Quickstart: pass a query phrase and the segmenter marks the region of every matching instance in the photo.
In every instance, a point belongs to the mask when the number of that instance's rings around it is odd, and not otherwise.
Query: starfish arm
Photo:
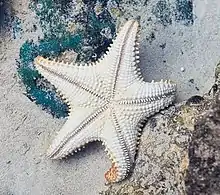
[[[146,119],[146,118],[151,116],[163,109],[167,107],[175,100],[175,96],[168,96],[163,98],[152,100],[149,102],[138,103],[123,105],[118,106],[118,107],[121,111],[122,112],[126,112],[126,116],[127,115],[131,118],[136,116],[134,115],[140,115],[139,119]]]
[[[131,22],[127,24],[129,28],[129,29],[125,31],[126,33],[124,37],[124,41],[123,45],[121,49],[120,62],[117,68],[118,68],[118,73],[116,79],[116,90],[126,88],[135,82],[139,81],[143,81],[140,70],[138,66],[139,62],[140,62],[139,58],[139,26],[138,22],[135,22],[131,23]]]
[[[104,120],[103,109],[97,109],[95,112],[94,109],[89,109],[75,108],[75,109],[68,118],[64,125],[58,133],[54,140],[53,141],[47,152],[47,156],[53,159],[60,159],[65,157],[70,154],[77,151],[78,150],[83,146],[89,142],[100,140],[99,134],[100,135],[103,128],[104,122]]]
[[[106,150],[110,159],[112,162],[112,167],[106,172],[105,176],[107,183],[111,183],[120,181],[124,179],[127,175],[130,170],[131,164],[130,158],[129,156],[129,152],[127,149],[127,147],[121,131],[122,130],[118,121],[114,113],[113,113],[108,116],[110,116],[105,122],[104,128],[102,133],[100,136],[103,143],[106,147]]]
[[[115,109],[115,114],[117,118],[120,122],[121,131],[126,144],[126,146],[128,150],[131,163],[133,163],[135,158],[137,146],[137,144],[140,134],[139,130],[140,130],[139,126],[138,125],[140,121],[140,120],[144,118],[146,114],[143,112],[135,112],[135,110],[126,110],[126,107],[122,106],[118,106],[116,110]]]
[[[163,82],[162,79],[160,82],[156,82],[152,81],[151,83],[142,81],[139,81],[134,83],[125,89],[120,91],[116,94],[115,99],[119,105],[131,105],[135,106],[138,105],[142,105],[145,103],[149,103],[156,100],[165,98],[169,96],[175,97],[174,96],[174,94],[176,90],[176,84],[173,83],[169,81],[167,81]]]
[[[99,73],[102,77],[107,88],[110,89],[111,94],[117,88],[128,86],[136,80],[140,78],[138,74],[137,68],[136,64],[138,63],[138,56],[139,50],[138,52],[137,32],[139,31],[139,27],[137,21],[131,20],[124,25],[118,34],[116,38],[106,54],[98,63],[97,68]]]
[[[51,61],[43,58],[44,57],[37,57],[35,60],[35,65],[37,70],[50,82],[56,87],[58,92],[66,99],[68,103],[74,103],[74,105],[83,106],[96,106],[105,101],[105,98],[101,92],[102,90],[102,83],[99,79],[93,68],[90,66],[87,67],[70,65]]]

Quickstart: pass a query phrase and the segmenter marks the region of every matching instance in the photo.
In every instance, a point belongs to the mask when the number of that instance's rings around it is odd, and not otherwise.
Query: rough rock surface
[[[220,66],[219,64],[216,69],[216,82],[214,86],[216,91],[214,91],[214,97],[210,101],[209,105],[196,121],[194,130],[191,141],[189,147],[189,165],[188,172],[186,180],[187,194],[191,195],[202,194],[200,195],[213,194],[219,194],[220,190],[220,90],[219,92],[220,86],[220,74],[219,70]]]

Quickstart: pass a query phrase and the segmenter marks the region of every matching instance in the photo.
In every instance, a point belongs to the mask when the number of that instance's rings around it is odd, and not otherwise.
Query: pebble
[[[183,67],[181,67],[181,72],[185,72],[185,68]]]

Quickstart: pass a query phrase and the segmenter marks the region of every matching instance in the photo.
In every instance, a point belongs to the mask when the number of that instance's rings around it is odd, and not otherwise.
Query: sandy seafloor
[[[37,105],[29,100],[24,94],[24,88],[21,82],[17,76],[15,61],[19,56],[19,49],[24,41],[28,39],[35,39],[42,35],[40,30],[33,33],[27,31],[20,37],[15,39],[11,37],[9,33],[2,37],[1,35],[0,56],[0,195],[10,194],[19,195],[46,195],[53,194],[96,195],[100,191],[106,188],[104,184],[104,173],[110,165],[110,163],[105,154],[103,148],[100,144],[91,144],[85,150],[66,160],[58,161],[52,161],[45,158],[45,152],[56,131],[59,130],[65,121],[65,119],[56,119],[44,111]],[[220,58],[220,24],[219,20],[220,16],[220,2],[216,0],[209,1],[205,0],[195,0],[193,4],[194,24],[188,27],[177,22],[165,27],[159,24],[155,27],[150,25],[146,26],[144,12],[142,6],[138,4],[136,10],[126,4],[125,8],[127,11],[123,17],[135,17],[142,14],[141,21],[142,28],[140,49],[141,53],[141,70],[145,79],[149,81],[153,79],[157,80],[161,78],[174,80],[178,84],[177,101],[180,102],[195,94],[202,94],[206,92],[211,88],[214,78],[214,69]],[[28,28],[34,18],[34,14],[29,10],[27,1],[17,1],[14,6],[17,16],[21,18]],[[158,29],[155,33],[155,40],[150,44],[146,41],[145,37],[152,28]],[[165,43],[165,49],[160,47]],[[186,71],[180,71],[182,67]]]

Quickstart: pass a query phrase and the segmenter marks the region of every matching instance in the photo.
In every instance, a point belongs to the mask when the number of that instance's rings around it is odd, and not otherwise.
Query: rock
[[[198,119],[195,124],[195,129],[192,136],[191,141],[189,145],[189,164],[188,173],[186,179],[186,184],[187,194],[192,195],[201,194],[199,195],[212,194],[219,194],[220,190],[220,101],[219,84],[220,78],[219,69],[220,65],[218,63],[216,70],[216,80],[217,90],[210,101],[209,105],[201,115]]]

